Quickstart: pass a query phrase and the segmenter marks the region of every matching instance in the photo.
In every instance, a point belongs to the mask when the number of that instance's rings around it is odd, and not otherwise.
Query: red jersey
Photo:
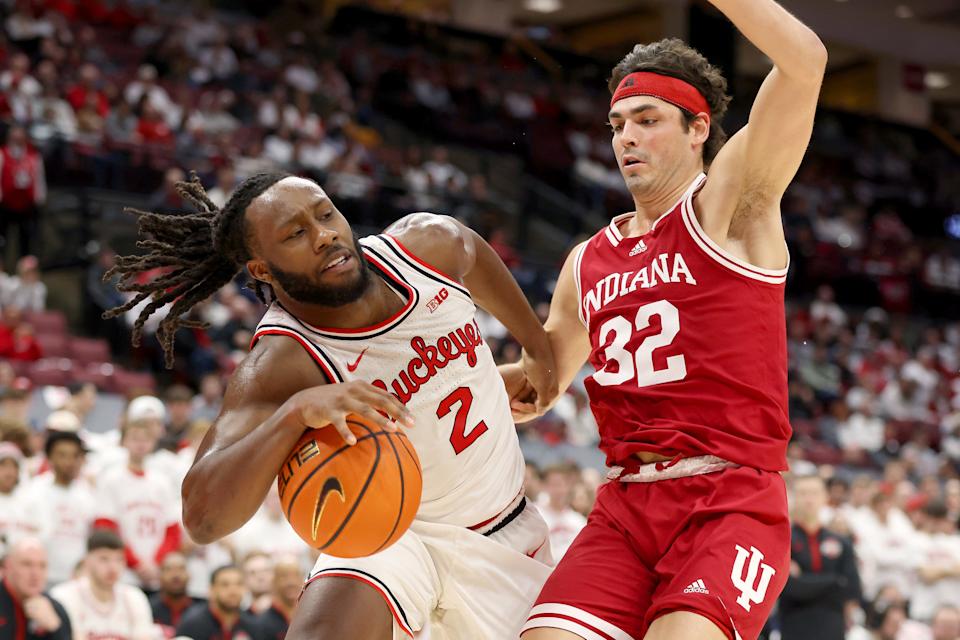
[[[635,214],[620,215],[577,250],[574,263],[581,317],[591,340],[590,362],[596,370],[585,382],[608,464],[629,466],[631,454],[644,450],[669,456],[715,455],[732,462],[769,471],[786,470],[786,448],[791,432],[788,416],[787,365],[784,294],[787,269],[771,270],[754,267],[723,250],[706,235],[693,212],[693,197],[706,178],[701,173],[681,199],[642,236],[623,238],[619,226]]]

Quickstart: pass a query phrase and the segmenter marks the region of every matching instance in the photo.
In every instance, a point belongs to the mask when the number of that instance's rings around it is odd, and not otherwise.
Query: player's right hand
[[[356,438],[347,425],[346,416],[350,414],[359,414],[388,431],[397,431],[397,421],[407,427],[414,427],[413,416],[406,407],[391,394],[371,384],[361,381],[348,382],[314,387],[300,391],[291,398],[295,419],[304,426],[310,428],[323,428],[331,425],[335,427],[348,445],[356,444]]]
[[[520,363],[512,363],[498,366],[498,370],[503,380],[510,402],[511,413],[515,423],[519,424],[534,419],[540,415],[536,405],[537,393],[533,386],[528,379],[526,373]]]

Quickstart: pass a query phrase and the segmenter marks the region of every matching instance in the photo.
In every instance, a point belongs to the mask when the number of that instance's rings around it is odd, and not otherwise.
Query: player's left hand
[[[522,355],[520,364],[529,383],[536,392],[536,407],[537,415],[542,415],[547,411],[559,395],[559,385],[556,365],[552,351],[548,349],[534,356],[524,349]]]

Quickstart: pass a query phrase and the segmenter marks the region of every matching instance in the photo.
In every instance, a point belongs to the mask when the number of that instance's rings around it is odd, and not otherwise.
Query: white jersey
[[[331,383],[362,380],[389,391],[405,404],[414,417],[416,427],[405,430],[421,461],[423,476],[422,500],[417,517],[422,520],[471,527],[495,516],[515,500],[522,488],[524,465],[507,396],[491,352],[481,336],[475,318],[476,309],[467,288],[421,261],[391,236],[381,235],[361,239],[360,244],[371,267],[406,303],[398,313],[372,327],[357,329],[330,329],[314,327],[300,321],[276,302],[271,306],[259,324],[253,342],[266,335],[284,335],[295,339],[305,348]]]
[[[63,605],[69,617],[74,640],[152,640],[155,636],[152,612],[149,602],[143,592],[133,586],[121,583],[115,584],[113,601],[108,603],[99,601],[94,594],[88,578],[82,577],[61,584],[51,590],[50,595]]]
[[[71,579],[77,563],[86,555],[86,545],[96,514],[96,501],[92,490],[86,482],[78,479],[66,487],[55,484],[52,472],[35,477],[28,486],[24,488],[22,498],[34,521],[39,536],[44,542],[48,556],[48,583],[55,584]]]
[[[179,502],[171,492],[167,479],[149,470],[142,472],[133,471],[128,466],[112,467],[105,473],[98,484],[98,518],[105,518],[117,523],[121,537],[139,560],[157,564],[156,555],[165,538],[168,527],[179,523]]]
[[[8,494],[0,493],[0,555],[4,555],[3,551],[19,538],[36,534],[36,524],[29,516],[22,493],[15,490]]]

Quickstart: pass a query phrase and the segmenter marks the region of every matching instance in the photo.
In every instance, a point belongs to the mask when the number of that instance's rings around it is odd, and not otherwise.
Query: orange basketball
[[[329,555],[346,558],[370,555],[390,546],[407,530],[415,516],[421,500],[422,478],[420,463],[411,443],[402,432],[388,432],[361,416],[351,414],[347,418],[348,426],[357,438],[356,445],[348,446],[335,428],[307,429],[290,454],[278,474],[279,497],[284,514],[296,532],[307,544]]]

